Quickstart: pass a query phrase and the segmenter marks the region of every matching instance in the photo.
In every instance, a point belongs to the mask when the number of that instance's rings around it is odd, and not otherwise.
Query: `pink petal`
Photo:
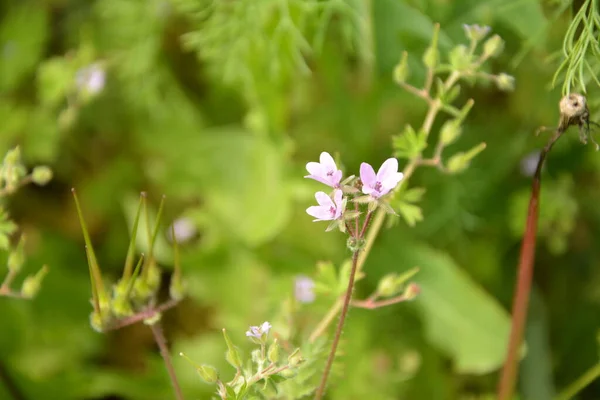
[[[332,175],[331,179],[331,183],[333,187],[335,187],[339,186],[339,184],[342,178],[342,171],[340,170],[336,170],[334,174]]]
[[[388,158],[382,165],[379,170],[377,174],[377,181],[383,183],[384,181],[398,172],[398,163],[397,159],[393,158]]]
[[[327,172],[332,171],[336,171],[337,167],[334,160],[330,154],[326,152],[322,152],[320,155],[320,163],[323,167],[323,169]]]
[[[388,191],[396,187],[398,184],[403,178],[403,173],[399,172],[398,172],[393,175],[389,176],[386,180],[382,182],[382,188],[386,189]]]
[[[307,208],[306,212],[313,217],[316,218],[314,221],[320,221],[331,220],[332,218],[329,207],[317,206],[312,206],[308,208]]]
[[[316,175],[308,175],[303,177],[313,179],[315,180],[329,186],[332,186],[332,184],[329,178],[329,177],[326,176],[324,177]]]
[[[363,184],[363,193],[368,194],[365,190],[365,185],[367,188],[371,188],[375,186],[377,178],[373,169],[372,166],[367,163],[361,163],[360,170],[360,177]]]
[[[321,191],[315,193],[315,197],[319,205],[323,207],[335,207],[335,205],[332,199],[325,193]]]
[[[324,169],[321,165],[321,164],[314,162],[310,162],[306,164],[306,168],[307,170],[311,175],[320,176],[326,175],[326,171],[324,171]]]

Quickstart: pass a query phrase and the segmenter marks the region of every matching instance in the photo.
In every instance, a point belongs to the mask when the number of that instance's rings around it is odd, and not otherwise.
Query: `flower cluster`
[[[310,207],[305,211],[316,219],[313,221],[334,221],[343,231],[343,224],[337,224],[337,222],[358,217],[356,211],[346,212],[347,195],[354,195],[361,191],[366,196],[356,197],[352,200],[359,203],[369,203],[374,205],[369,208],[370,211],[382,204],[379,200],[395,188],[403,178],[403,174],[398,171],[398,161],[394,158],[389,158],[382,164],[377,173],[369,163],[362,163],[360,167],[360,179],[351,176],[342,181],[343,173],[338,168],[332,156],[326,152],[322,152],[320,156],[320,162],[310,162],[305,166],[309,174],[304,178],[310,178],[334,188],[331,196],[321,190],[314,195],[318,205]]]

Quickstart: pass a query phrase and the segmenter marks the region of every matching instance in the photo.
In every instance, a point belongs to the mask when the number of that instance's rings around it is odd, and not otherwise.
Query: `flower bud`
[[[38,166],[33,169],[31,176],[32,181],[36,184],[42,186],[46,184],[51,180],[53,175],[52,171],[49,167],[45,166]]]
[[[223,333],[228,349],[226,356],[226,360],[234,367],[238,369],[242,367],[242,363],[240,355],[238,351],[227,334],[225,329],[223,329]]]
[[[407,287],[404,292],[404,297],[408,300],[413,300],[420,292],[420,286],[414,283],[410,283]]]
[[[486,143],[481,143],[465,153],[461,152],[454,155],[448,160],[447,166],[447,170],[451,173],[456,173],[464,171],[469,165],[472,159],[478,154],[486,148]]]
[[[504,47],[504,42],[499,35],[494,35],[484,43],[483,52],[484,57],[494,57],[499,55],[503,51]]]
[[[292,368],[296,367],[301,364],[304,360],[302,357],[299,347],[293,353],[288,356],[288,365]]]
[[[385,297],[390,297],[397,293],[400,285],[397,284],[397,276],[394,272],[383,277],[380,281],[377,288],[377,292],[380,296]]]
[[[454,69],[459,71],[467,69],[471,64],[471,56],[469,55],[467,47],[463,45],[458,45],[452,49],[449,55],[449,60],[451,65]]]
[[[428,47],[423,56],[423,62],[425,66],[431,69],[435,68],[437,66],[439,59],[440,58],[438,49],[435,47]]]
[[[504,73],[500,73],[496,78],[496,82],[497,86],[500,90],[506,91],[510,91],[514,90],[515,81],[514,77]]]
[[[441,129],[440,138],[440,142],[445,146],[449,145],[455,142],[461,133],[462,130],[460,120],[455,119],[445,122]]]
[[[272,363],[277,363],[279,360],[279,345],[277,339],[275,339],[269,348],[268,353],[268,360]]]
[[[218,379],[218,371],[213,367],[209,365],[202,365],[198,367],[197,366],[197,371],[201,378],[207,383],[212,384],[212,383],[216,383]]]
[[[405,50],[402,55],[401,61],[398,63],[394,69],[393,74],[394,81],[399,84],[405,82],[408,76],[409,72],[407,62],[408,54]]]
[[[21,292],[22,295],[27,298],[33,298],[39,291],[42,282],[44,278],[48,272],[48,266],[43,266],[35,275],[29,276],[25,279],[22,285]]]
[[[18,273],[21,269],[23,265],[25,260],[24,249],[25,236],[22,235],[16,248],[11,251],[8,258],[8,263],[7,261],[9,271],[14,273]]]

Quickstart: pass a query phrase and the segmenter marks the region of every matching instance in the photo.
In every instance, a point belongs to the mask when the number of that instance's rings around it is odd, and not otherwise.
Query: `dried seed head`
[[[581,117],[587,110],[587,102],[585,96],[576,93],[572,93],[563,97],[560,102],[560,109],[561,117],[571,120]]]

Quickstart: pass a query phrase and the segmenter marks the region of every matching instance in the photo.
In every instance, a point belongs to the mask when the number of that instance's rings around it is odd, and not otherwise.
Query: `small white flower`
[[[306,276],[300,275],[295,280],[295,297],[299,302],[304,303],[312,303],[315,299],[314,287],[315,285],[314,281],[310,278]]]
[[[86,92],[92,95],[100,93],[103,89],[105,85],[105,70],[97,63],[84,68],[78,70],[75,78],[76,84],[79,90]]]
[[[271,325],[269,322],[265,322],[260,326],[251,326],[249,330],[246,332],[246,336],[252,339],[256,339],[260,341],[264,340],[268,334],[271,327]]]
[[[188,218],[182,217],[175,220],[172,225],[167,234],[168,238],[172,243],[176,239],[178,243],[184,243],[190,240],[197,234],[197,230],[196,225]],[[175,237],[173,239],[173,231]]]

